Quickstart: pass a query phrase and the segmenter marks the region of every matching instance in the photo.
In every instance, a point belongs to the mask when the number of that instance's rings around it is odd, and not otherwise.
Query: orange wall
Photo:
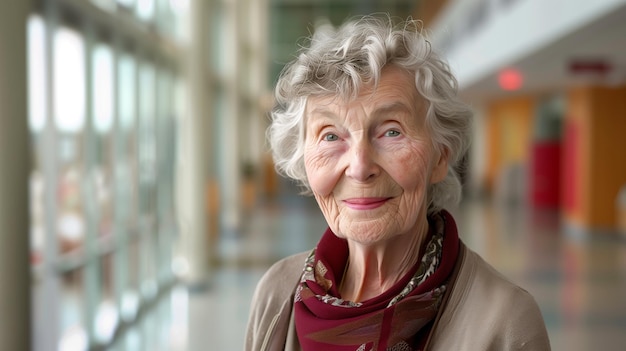
[[[533,99],[529,97],[519,97],[500,100],[489,103],[486,109],[486,117],[487,139],[486,146],[487,158],[485,176],[486,188],[492,190],[495,183],[502,169],[508,165],[519,163],[527,163],[531,139],[532,122],[534,113],[534,107],[535,103]]]
[[[566,208],[564,212],[567,219],[586,228],[611,229],[615,228],[617,224],[615,201],[620,188],[626,183],[626,86],[621,87],[590,87],[580,88],[570,91],[568,98],[567,118],[569,123],[573,123],[578,131],[578,142],[576,147],[578,179],[577,194],[574,208]]]
[[[602,227],[615,227],[616,221],[615,201],[620,187],[626,183],[626,86],[619,88],[608,88],[602,87],[592,89],[593,122],[591,126],[591,145],[590,156],[591,184],[590,203],[594,204],[590,208],[591,225]]]

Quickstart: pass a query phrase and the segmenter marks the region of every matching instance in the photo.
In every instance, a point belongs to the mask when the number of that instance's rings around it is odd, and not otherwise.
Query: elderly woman
[[[457,98],[457,84],[447,64],[434,51],[413,20],[394,26],[390,20],[367,17],[343,24],[337,31],[327,26],[319,28],[297,58],[286,67],[277,83],[275,107],[268,135],[278,170],[300,183],[316,200],[329,226],[314,250],[284,259],[271,267],[258,284],[253,300],[246,341],[246,350],[525,350],[548,350],[550,346],[542,317],[535,301],[527,292],[505,279],[459,240],[454,219],[443,207],[459,201],[461,189],[454,167],[467,149],[471,110]]]

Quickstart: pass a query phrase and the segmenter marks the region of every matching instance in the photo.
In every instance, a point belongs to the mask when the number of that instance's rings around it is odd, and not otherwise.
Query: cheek
[[[398,184],[403,188],[405,192],[413,192],[425,190],[428,185],[428,180],[432,171],[431,159],[429,149],[418,145],[412,145],[405,148],[400,152],[395,152],[393,159],[393,164],[389,167],[391,175]]]
[[[329,195],[333,190],[340,177],[341,172],[338,163],[339,157],[337,151],[312,149],[311,149],[306,149],[304,156],[305,168],[309,184],[312,190],[316,195],[323,196]]]
[[[406,152],[396,154],[395,162],[396,166],[392,176],[397,184],[402,188],[403,192],[397,213],[403,218],[400,221],[405,229],[415,223],[426,205],[426,199],[429,175],[431,171],[431,167],[429,163],[428,149],[416,147],[406,148]]]

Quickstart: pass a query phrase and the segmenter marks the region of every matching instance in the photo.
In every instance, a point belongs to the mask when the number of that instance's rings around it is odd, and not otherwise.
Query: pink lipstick
[[[347,199],[343,201],[346,205],[348,207],[355,210],[369,210],[377,208],[385,204],[389,198],[373,197],[366,198],[353,198]]]

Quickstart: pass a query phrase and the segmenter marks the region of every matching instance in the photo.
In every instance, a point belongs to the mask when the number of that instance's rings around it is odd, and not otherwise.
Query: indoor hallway
[[[494,204],[487,201],[472,200],[465,203],[455,212],[461,235],[465,243],[480,254],[506,276],[531,292],[539,303],[546,322],[553,350],[623,350],[626,343],[626,304],[622,300],[626,293],[626,240],[622,237],[596,237],[585,239],[566,234],[561,230],[557,214],[553,212],[532,212],[515,205]],[[255,284],[269,265],[280,258],[312,247],[326,226],[312,198],[282,198],[272,204],[262,205],[249,214],[245,230],[239,234],[224,238],[219,249],[221,265],[213,271],[210,289],[195,291],[177,286],[145,317],[137,328],[128,333],[120,341],[117,350],[242,350],[250,300]]]
[[[626,0],[568,1],[547,2],[538,0],[434,1],[410,0],[369,1],[219,0],[4,0],[0,17],[0,166],[0,297],[0,320],[11,328],[0,328],[0,350],[63,350],[241,350],[253,289],[267,267],[284,256],[312,248],[326,227],[313,199],[287,196],[250,206],[249,199],[272,191],[273,171],[266,144],[267,114],[272,107],[273,83],[319,18],[338,24],[350,14],[384,13],[423,20],[432,42],[454,69],[462,97],[477,110],[467,175],[477,190],[531,197],[534,204],[561,206],[559,211],[548,213],[478,200],[466,203],[456,213],[463,240],[500,271],[535,295],[545,316],[554,350],[626,350],[626,235],[566,234],[563,227],[600,228],[605,232],[626,227],[626,200],[620,202],[621,216],[614,212],[620,189],[626,189],[626,160],[618,150],[626,150],[626,50]],[[190,284],[170,288],[179,278]]]

